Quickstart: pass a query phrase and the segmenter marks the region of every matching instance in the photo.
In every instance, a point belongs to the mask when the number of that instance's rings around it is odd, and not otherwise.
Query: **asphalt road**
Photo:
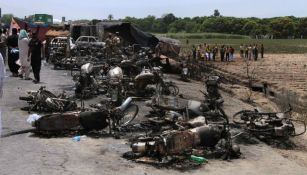
[[[41,138],[28,133],[0,139],[0,175],[35,175],[46,174],[50,175],[95,174],[135,174],[139,175],[152,174],[210,174],[214,175],[227,174],[246,175],[273,174],[286,175],[290,174],[301,175],[307,175],[307,167],[289,159],[271,147],[261,143],[256,145],[241,145],[242,158],[230,161],[212,160],[207,164],[198,169],[185,172],[164,168],[158,169],[150,165],[138,164],[124,159],[120,156],[125,152],[129,150],[129,146],[126,140],[118,139],[114,139],[110,137],[94,138],[87,137],[82,138],[80,142],[73,142],[70,137],[52,138]],[[47,86],[49,90],[56,92],[60,92],[64,89],[70,91],[74,86],[68,71],[54,71],[48,66],[42,67],[41,84],[34,84],[30,81],[21,80],[18,78],[9,77],[5,84],[3,97],[0,101],[2,113],[2,133],[6,133],[32,128],[26,121],[29,114],[19,109],[27,104],[17,99],[28,90],[35,90],[42,86]],[[178,82],[181,91],[184,95],[198,100],[202,96],[198,91],[204,86],[200,83],[196,82],[188,83]],[[225,111],[230,115],[244,108],[250,108],[252,107],[230,96],[223,94],[225,99]]]

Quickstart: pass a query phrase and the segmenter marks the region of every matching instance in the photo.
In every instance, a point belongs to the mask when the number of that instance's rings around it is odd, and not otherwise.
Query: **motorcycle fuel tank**
[[[143,69],[141,73],[135,77],[135,80],[138,81],[145,80],[149,79],[150,80],[154,78],[154,74],[148,69]]]
[[[108,75],[109,78],[112,79],[117,79],[119,80],[123,79],[123,70],[121,68],[117,66],[118,67],[115,67],[109,70]]]
[[[89,63],[82,65],[81,68],[81,72],[87,74],[91,73],[93,70],[93,64]]]
[[[188,107],[189,111],[193,112],[193,113],[198,115],[202,115],[202,111],[200,109],[201,106],[201,102],[192,100],[189,100],[188,103]]]

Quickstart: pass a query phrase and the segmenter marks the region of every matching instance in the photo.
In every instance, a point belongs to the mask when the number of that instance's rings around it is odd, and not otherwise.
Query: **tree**
[[[246,74],[248,90],[247,93],[247,98],[243,100],[245,100],[249,103],[253,103],[253,98],[252,100],[253,92],[253,86],[256,80],[257,80],[258,72],[259,71],[258,69],[263,63],[264,62],[262,58],[260,61],[260,62],[251,61],[247,59],[245,59],[245,66],[243,70]]]
[[[286,38],[290,36],[294,36],[298,34],[295,34],[297,26],[297,23],[292,19],[294,18],[288,17],[277,17],[279,18],[272,19],[270,23],[270,26],[272,30],[272,33],[275,37],[280,38]]]
[[[249,20],[243,27],[243,32],[244,30],[245,34],[250,35],[255,35],[255,31],[258,27],[258,25],[255,21]]]
[[[187,22],[185,26],[185,31],[188,33],[194,33],[198,32],[199,28],[199,26],[196,22],[190,21],[191,22]]]
[[[220,10],[216,9],[215,8],[213,16],[217,17],[221,16],[219,11]]]
[[[231,33],[231,27],[232,25],[228,22],[230,21],[229,19],[225,17],[217,18],[213,17],[209,17],[204,20],[202,24],[202,28],[201,31],[204,32],[214,32],[227,33]]]
[[[139,26],[142,30],[151,32],[153,28],[153,24],[155,20],[155,16],[150,15],[146,17],[139,21]]]
[[[108,15],[108,20],[111,21],[114,19],[114,16],[111,14]]]
[[[3,14],[1,20],[2,23],[6,24],[10,24],[12,19],[14,16],[13,14]]]
[[[298,18],[293,16],[283,17],[265,18],[261,19],[254,17],[246,18],[226,17],[222,16],[216,8],[212,16],[199,16],[191,18],[187,17],[183,18],[177,18],[171,13],[163,15],[160,19],[150,15],[144,18],[125,17],[122,21],[126,22],[130,22],[136,25],[142,30],[149,32],[161,33],[172,32],[185,32],[189,33],[202,32],[209,32],[224,33],[244,35],[254,36],[257,35],[272,35],[277,38],[287,38],[290,36],[303,37],[307,37],[307,18]],[[113,15],[109,15],[109,20],[113,20]]]
[[[134,17],[130,17],[128,16],[126,17],[122,20],[122,21],[131,23],[136,24],[138,23],[138,19]]]
[[[180,32],[184,32],[185,30],[186,22],[183,20],[177,20],[175,21],[168,26],[168,31],[172,33]],[[169,30],[172,29],[171,31]]]
[[[160,33],[165,33],[167,32],[167,28],[165,24],[163,22],[161,18],[157,19],[156,19],[153,24],[152,27],[153,32]]]
[[[299,37],[301,37],[305,38],[307,35],[307,18],[303,18],[299,20],[298,29],[298,33]]]
[[[162,16],[162,20],[166,25],[170,25],[172,23],[176,20],[176,16],[175,18],[174,14],[170,13],[168,14],[166,14]]]

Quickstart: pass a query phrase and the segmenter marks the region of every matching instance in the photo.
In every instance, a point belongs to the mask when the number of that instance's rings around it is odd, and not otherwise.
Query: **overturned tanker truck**
[[[157,37],[152,34],[145,32],[142,31],[132,24],[127,22],[101,22],[97,24],[97,30],[102,32],[99,33],[107,33],[107,32],[115,34],[117,33],[128,45],[134,45],[134,49],[138,50],[141,47],[146,47],[155,48],[159,49],[159,54],[162,55],[169,57],[174,58],[178,57],[181,48],[180,45],[180,41],[168,38],[162,37]]]

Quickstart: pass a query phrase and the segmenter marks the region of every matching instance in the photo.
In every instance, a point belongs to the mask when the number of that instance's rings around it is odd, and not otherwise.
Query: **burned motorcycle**
[[[226,116],[222,108],[221,108],[224,101],[219,93],[218,88],[218,77],[214,76],[209,78],[206,82],[207,93],[201,91],[204,96],[204,101],[189,100],[182,98],[162,95],[158,95],[152,98],[153,99],[146,104],[153,108],[153,113],[157,113],[160,117],[165,115],[165,111],[173,111],[178,112],[182,114],[185,113],[186,117],[187,118],[201,116],[205,116],[208,120],[215,121],[223,120],[223,116]]]
[[[201,116],[205,116],[207,119],[219,121],[224,113],[221,107],[221,106],[223,102],[222,100],[214,100],[216,101],[204,99],[204,101],[190,100],[178,97],[173,96],[169,96],[160,95],[153,97],[151,101],[147,101],[147,105],[151,107],[153,109],[153,113],[155,113],[161,116],[163,116],[166,110],[167,111],[175,111],[183,114],[184,112],[187,118]]]
[[[208,98],[214,100],[222,100],[222,97],[220,93],[219,92],[220,77],[218,76],[209,76],[207,80],[205,82],[206,89],[207,93],[204,95]]]
[[[181,75],[181,80],[188,82],[189,80],[189,74],[190,74],[188,66],[185,62],[182,66]]]
[[[39,118],[30,119],[32,126],[36,128],[35,132],[43,134],[48,134],[73,130],[79,130],[81,129],[89,131],[94,130],[100,130],[104,129],[108,126],[110,127],[110,131],[119,128],[128,124],[134,120],[138,113],[138,106],[132,103],[132,98],[127,98],[122,104],[121,106],[111,108],[110,106],[100,107],[98,111],[86,111],[84,112],[80,111],[76,112],[58,113],[43,116]]]
[[[28,96],[23,96],[18,98],[21,100],[27,101],[29,105],[29,107],[22,108],[22,109],[30,111],[54,112],[60,112],[76,110],[77,109],[77,105],[74,101],[67,99],[66,95],[63,93],[58,96],[57,96],[45,89],[47,88],[43,86],[37,91],[29,91],[27,92]]]
[[[51,63],[54,64],[54,69],[58,69],[56,68],[60,67],[62,68],[63,67],[61,62],[64,57],[65,59],[66,54],[65,47],[53,47],[52,49],[51,47],[50,54],[50,58],[49,58]]]
[[[164,81],[163,76],[163,75],[160,68],[157,70],[154,69],[153,74],[154,72],[154,79],[156,83],[156,94],[163,95],[168,95],[177,96],[179,93],[179,88],[174,82],[170,81]]]
[[[151,69],[143,68],[143,69],[140,74],[139,74],[133,79],[125,79],[124,87],[124,91],[126,95],[126,96],[133,95],[145,97],[144,96],[150,97],[156,94],[171,95],[175,96],[179,94],[179,88],[172,82],[168,82],[164,81],[162,77],[163,75],[159,67],[154,67]],[[150,85],[154,85],[156,87],[150,87]]]
[[[182,160],[187,159],[192,155],[203,156],[207,158],[218,158],[227,159],[240,156],[240,148],[236,145],[232,145],[231,135],[229,131],[229,125],[228,120],[226,115],[225,117],[225,123],[219,124],[209,124],[203,123],[200,125],[192,127],[191,123],[195,123],[195,121],[188,122],[184,122],[180,123],[180,130],[166,130],[161,134],[157,134],[149,136],[143,136],[136,139],[132,142],[131,147],[132,151],[125,153],[124,156],[125,158],[134,160],[138,162],[153,164],[157,165],[166,164],[168,165],[175,162],[178,159]]]
[[[287,114],[291,114],[292,109],[290,105],[290,107],[287,111],[279,113],[269,112],[268,113],[264,112],[245,110],[236,113],[233,117],[233,122],[238,125],[242,126],[250,133],[261,139],[272,138],[287,138],[291,136],[296,136],[304,134],[306,131],[306,125],[304,121],[292,119],[291,116],[286,116]],[[299,133],[296,132],[295,123],[300,123],[303,127],[303,131]]]
[[[89,63],[88,63],[81,66],[80,74],[79,75],[75,75],[74,74],[73,79],[76,83],[75,84],[75,93],[77,98],[89,98],[96,95],[101,94],[105,92],[104,88],[102,84],[98,82],[96,71],[94,71],[94,67],[93,64]]]
[[[121,68],[117,66],[116,67],[112,67],[108,72],[107,76],[108,82],[108,87],[107,94],[115,104],[119,104],[122,103],[123,97],[122,86],[123,76],[123,72]]]

